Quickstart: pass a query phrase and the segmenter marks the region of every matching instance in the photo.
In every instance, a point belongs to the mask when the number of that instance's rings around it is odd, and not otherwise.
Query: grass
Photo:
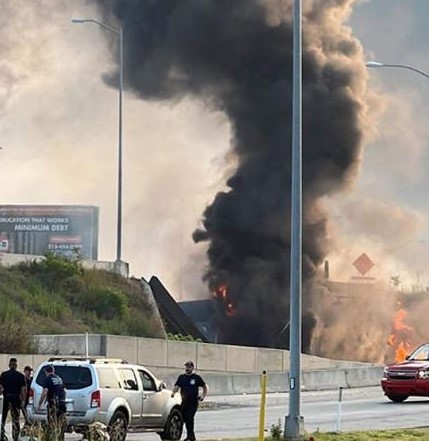
[[[139,281],[127,279],[115,274],[98,270],[84,270],[78,258],[70,260],[48,253],[45,261],[20,264],[10,268],[0,267],[0,342],[0,353],[29,353],[33,351],[33,343],[32,334],[48,334],[81,333],[85,332],[148,337],[160,337],[162,333],[158,323],[154,318],[149,304],[140,287]]]
[[[340,441],[344,440],[351,441],[415,441],[429,441],[429,430],[425,429],[397,429],[395,430],[371,431],[365,431],[342,433],[322,433],[318,432],[310,435],[308,438],[313,437],[314,441]]]
[[[329,433],[315,432],[306,436],[305,440],[324,441],[429,441],[429,429],[398,429],[396,430],[364,431],[353,432]],[[259,441],[257,437],[253,437],[251,438],[233,438],[235,439],[226,438],[221,440],[217,439],[216,441]],[[265,437],[265,441],[279,441],[284,438]],[[216,440],[205,440],[208,441],[214,441]]]

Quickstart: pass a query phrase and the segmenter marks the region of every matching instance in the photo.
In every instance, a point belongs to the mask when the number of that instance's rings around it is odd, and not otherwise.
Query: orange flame
[[[236,315],[236,311],[235,307],[231,301],[228,297],[228,293],[226,284],[220,284],[213,292],[213,296],[218,299],[221,300],[225,308],[225,315],[228,317],[233,317]]]
[[[410,339],[413,336],[414,330],[413,328],[405,323],[406,318],[408,314],[406,310],[401,307],[402,306],[400,302],[397,303],[398,308],[394,315],[393,325],[392,328],[392,332],[387,339],[387,344],[392,347],[395,351],[395,361],[400,362],[404,361],[406,356],[409,352],[412,346]]]
[[[396,348],[395,357],[395,361],[400,362],[404,361],[409,351],[411,345],[407,342],[401,342],[397,349]]]
[[[387,340],[387,344],[390,346],[395,346],[396,340],[396,339],[395,335],[391,334],[390,334]]]
[[[213,293],[214,297],[225,299],[226,299],[227,295],[227,289],[226,285],[222,284],[215,289]]]
[[[408,315],[407,311],[403,309],[400,309],[395,313],[394,318],[394,329],[398,331],[401,330],[414,330],[409,326],[404,323],[404,321]]]

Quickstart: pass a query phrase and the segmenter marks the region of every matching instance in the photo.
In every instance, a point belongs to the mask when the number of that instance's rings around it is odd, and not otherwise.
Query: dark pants
[[[198,401],[193,401],[188,400],[182,403],[182,413],[187,433],[186,439],[192,441],[196,441],[194,430],[194,420],[196,412],[198,408]]]
[[[9,410],[11,412],[12,422],[12,433],[13,441],[18,441],[20,430],[20,424],[19,422],[21,405],[21,401],[19,397],[6,395],[3,399],[3,408],[1,424],[0,439],[2,441],[6,441],[5,430],[5,425]]]
[[[57,403],[48,403],[47,411],[48,413],[47,429],[45,433],[46,439],[47,441],[56,440],[63,440],[67,424],[66,417],[66,405],[62,401]]]

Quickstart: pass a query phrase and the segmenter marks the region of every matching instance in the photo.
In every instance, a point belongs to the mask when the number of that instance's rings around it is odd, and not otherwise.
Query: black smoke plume
[[[125,85],[143,99],[176,100],[188,94],[201,97],[210,108],[222,110],[229,118],[232,130],[232,149],[238,160],[237,170],[227,182],[228,190],[218,193],[203,215],[204,229],[194,232],[195,241],[208,240],[209,267],[206,276],[210,289],[216,292],[221,310],[219,328],[221,342],[267,346],[287,346],[287,337],[281,333],[287,329],[290,238],[291,124],[292,70],[292,0],[97,0],[104,20],[117,20],[124,30]],[[358,165],[363,134],[362,119],[365,110],[366,76],[360,45],[342,23],[350,11],[352,0],[304,0],[303,87],[304,209],[303,243],[305,288],[304,297],[304,350],[308,350],[315,321],[311,310],[317,290],[311,289],[318,265],[322,262],[328,251],[327,218],[321,207],[321,198],[343,189],[354,176]],[[106,80],[116,85],[116,74]]]

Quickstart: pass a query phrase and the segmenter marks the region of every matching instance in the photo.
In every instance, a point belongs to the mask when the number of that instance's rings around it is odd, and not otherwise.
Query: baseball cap
[[[184,366],[189,367],[194,367],[194,365],[193,361],[189,360],[185,362],[184,365]]]
[[[24,367],[24,371],[33,371],[33,368],[31,366],[27,365]]]

